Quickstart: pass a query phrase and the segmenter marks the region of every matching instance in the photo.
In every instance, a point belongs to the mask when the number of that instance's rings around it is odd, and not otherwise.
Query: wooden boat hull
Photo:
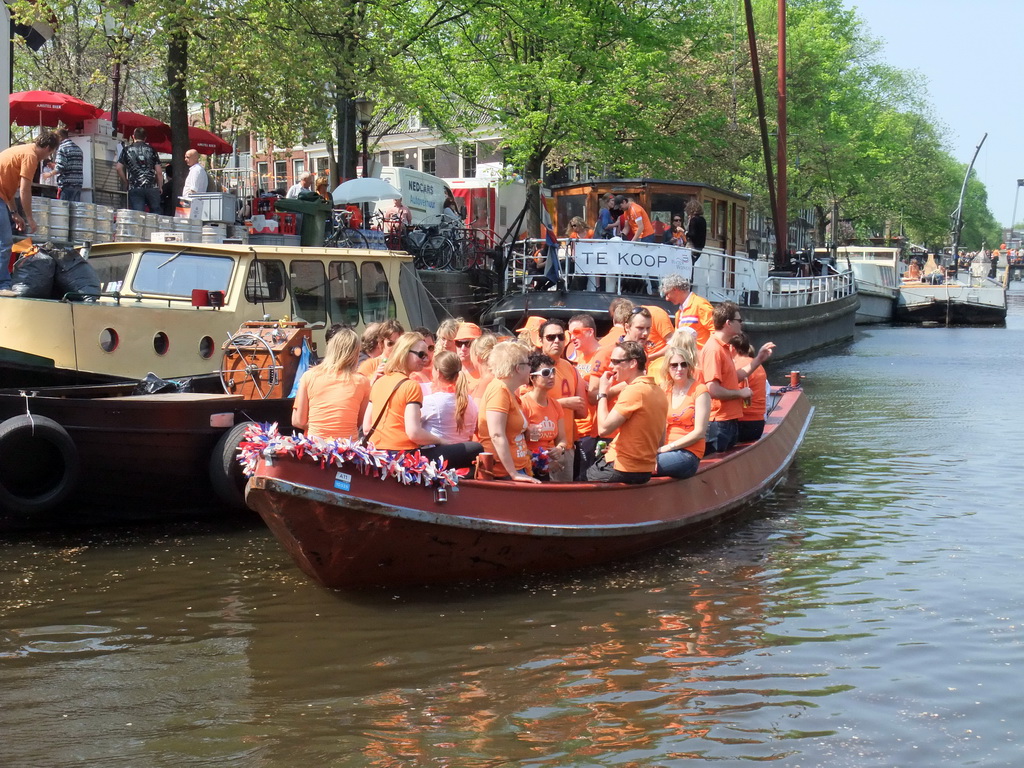
[[[526,573],[561,571],[616,559],[667,544],[717,520],[771,490],[792,461],[814,411],[800,391],[783,393],[760,441],[703,462],[697,475],[683,482],[659,477],[642,486],[606,485],[584,483],[531,486],[509,482],[463,480],[443,501],[432,488],[404,485],[354,473],[325,468],[289,457],[261,460],[247,488],[246,503],[256,509],[299,566],[309,577],[330,588],[407,585],[505,578]]]
[[[1007,310],[1005,289],[997,282],[985,279],[979,284],[967,285],[960,283],[938,285],[912,284],[901,287],[896,312],[896,320],[906,323],[929,323],[958,326],[1005,326]]]
[[[230,507],[210,471],[220,463],[219,442],[235,425],[248,421],[290,423],[291,399],[245,400],[238,396],[209,393],[194,393],[129,396],[136,383],[37,391],[0,391],[0,428],[29,412],[34,419],[51,419],[71,441],[70,455],[48,473],[18,481],[15,477],[27,465],[55,455],[53,444],[59,435],[43,433],[29,443],[0,437],[0,519],[7,525],[18,527],[65,525],[79,521],[78,510],[96,510],[109,520],[158,518],[177,511],[226,510]],[[9,455],[16,446],[25,453],[20,456]],[[236,503],[244,502],[239,485]],[[46,491],[59,490],[59,499]]]

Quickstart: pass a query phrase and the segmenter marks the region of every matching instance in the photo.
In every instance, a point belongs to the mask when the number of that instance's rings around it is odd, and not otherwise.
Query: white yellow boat
[[[14,387],[96,382],[141,378],[151,371],[164,379],[215,373],[221,368],[221,345],[246,321],[288,318],[305,321],[322,347],[325,329],[338,322],[355,328],[393,316],[408,328],[419,326],[436,327],[437,319],[407,253],[383,250],[323,248],[231,244],[118,242],[93,246],[88,260],[99,276],[101,292],[93,301],[70,295],[58,300],[0,296],[0,386]]]

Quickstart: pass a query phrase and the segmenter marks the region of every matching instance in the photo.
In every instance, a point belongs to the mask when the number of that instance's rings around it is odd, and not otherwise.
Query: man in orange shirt
[[[631,484],[647,483],[656,467],[658,450],[663,440],[667,422],[668,402],[664,391],[646,373],[646,355],[642,344],[635,342],[618,343],[609,362],[611,367],[600,376],[597,410],[598,430],[603,436],[619,430],[605,456],[597,460],[587,471],[587,480],[591,482],[619,482]],[[614,384],[625,384],[613,407],[608,405],[609,391]]]
[[[581,479],[579,470],[592,464],[598,436],[596,424],[596,401],[598,383],[602,370],[602,349],[596,336],[596,324],[592,316],[584,313],[573,316],[570,320],[568,328],[572,345],[575,353],[573,361],[577,371],[585,385],[587,398],[587,415],[575,420],[577,437],[576,454],[576,478]]]
[[[40,163],[52,154],[61,142],[55,133],[42,130],[33,143],[11,147],[0,153],[0,290],[9,290],[11,286],[9,267],[14,239],[11,221],[28,236],[37,229],[32,209],[32,183]],[[24,211],[24,218],[19,214],[15,201],[15,193],[20,193],[21,204]]]
[[[614,206],[622,212],[620,221],[624,240],[628,240],[648,242],[655,242],[657,237],[656,231],[643,207],[621,195],[617,195],[614,200]]]
[[[586,386],[573,364],[564,358],[566,328],[562,320],[547,320],[539,329],[540,351],[555,361],[555,382],[549,394],[560,403],[564,411],[563,420],[568,447],[566,453],[568,462],[574,461],[575,427],[574,419],[587,416],[587,397]]]
[[[676,331],[683,330],[695,334],[698,350],[702,349],[715,330],[713,317],[714,307],[708,300],[692,292],[690,280],[675,273],[664,276],[660,283],[660,292],[667,301],[680,306],[676,314]]]
[[[712,399],[712,403],[706,448],[706,454],[725,451],[733,447],[738,440],[739,422],[744,410],[744,400],[752,398],[751,388],[740,385],[740,380],[748,378],[750,373],[770,357],[775,345],[770,342],[764,344],[750,363],[737,370],[730,345],[731,338],[742,332],[742,318],[739,307],[734,302],[725,302],[714,309],[714,324],[715,330],[699,358],[702,375]]]

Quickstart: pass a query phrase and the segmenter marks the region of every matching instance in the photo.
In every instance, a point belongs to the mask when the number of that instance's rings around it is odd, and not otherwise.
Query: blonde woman
[[[460,361],[455,353],[444,351],[436,355],[433,364],[433,378],[432,391],[424,397],[422,409],[423,426],[441,442],[467,444],[468,460],[472,460],[484,448],[478,443],[471,441],[477,427],[478,407],[470,396],[468,379],[462,371]]]
[[[701,378],[697,363],[696,345],[691,334],[684,333],[674,335],[664,357],[665,364],[659,373],[658,382],[663,388],[669,401],[665,443],[658,450],[656,474],[663,476],[687,479],[695,474],[705,453],[705,438],[710,414],[711,398]]]
[[[470,380],[471,394],[473,398],[479,402],[490,382],[494,377],[490,369],[488,362],[491,354],[498,341],[497,335],[486,331],[479,338],[475,339],[470,348],[470,357],[474,364],[478,376],[475,381]]]
[[[540,483],[537,479],[531,476],[531,457],[526,442],[526,420],[516,391],[530,381],[529,349],[517,342],[499,342],[490,353],[489,365],[494,377],[487,387],[481,402],[477,429],[483,448],[494,456],[494,476],[499,479],[511,479],[517,482]]]
[[[437,330],[436,337],[436,343],[439,348],[438,350],[456,351],[455,339],[460,325],[464,322],[462,318],[447,318],[441,322]]]
[[[328,343],[324,360],[318,365],[305,372],[301,378],[292,411],[292,425],[310,435],[326,439],[357,438],[359,426],[363,419],[369,398],[370,384],[366,377],[355,372],[360,346],[359,336],[351,329],[341,329],[334,334]]]

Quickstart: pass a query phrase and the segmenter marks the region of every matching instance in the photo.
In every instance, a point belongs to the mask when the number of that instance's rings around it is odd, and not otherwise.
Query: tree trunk
[[[532,238],[539,238],[541,222],[540,216],[541,208],[540,190],[542,181],[541,176],[543,165],[543,157],[539,155],[534,155],[527,161],[524,171],[524,177],[527,193],[526,197],[527,215],[525,221],[527,228],[528,236]]]
[[[168,48],[167,69],[172,150],[173,198],[180,196],[187,173],[184,155],[189,148],[187,98],[188,48],[188,34],[186,28],[178,21],[170,30],[170,40]]]

